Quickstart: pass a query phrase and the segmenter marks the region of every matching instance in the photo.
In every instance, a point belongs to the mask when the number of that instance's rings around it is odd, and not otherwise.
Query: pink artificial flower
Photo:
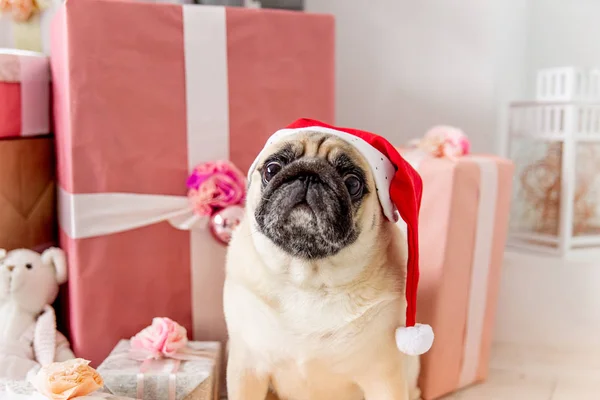
[[[216,161],[214,162],[207,162],[197,166],[187,180],[188,193],[188,197],[196,214],[203,216],[212,216],[214,213],[232,205],[239,205],[245,200],[246,180],[244,175],[230,161]]]
[[[449,126],[436,126],[429,130],[424,137],[419,143],[419,147],[436,157],[443,157],[454,158],[469,154],[470,150],[470,143],[465,133],[461,130],[457,128]]]
[[[152,358],[156,358],[171,357],[180,350],[186,347],[188,342],[186,329],[169,318],[154,318],[151,326],[147,327],[137,334],[131,339],[130,344],[132,350],[140,350],[148,352]]]

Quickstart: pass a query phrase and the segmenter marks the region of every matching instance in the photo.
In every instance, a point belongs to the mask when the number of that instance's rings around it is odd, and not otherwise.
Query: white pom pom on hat
[[[430,326],[416,323],[416,308],[419,273],[418,220],[422,190],[422,181],[419,175],[388,141],[382,137],[369,132],[353,129],[335,127],[318,121],[307,119],[300,119],[272,135],[265,147],[296,134],[310,131],[327,133],[338,137],[354,146],[368,162],[373,174],[378,196],[384,215],[392,222],[398,221],[398,213],[407,225],[408,251],[406,290],[406,326],[398,328],[396,332],[396,342],[400,351],[410,355],[421,355],[431,348],[434,338],[433,330]],[[248,175],[249,181],[262,155],[262,151],[251,165]]]
[[[413,326],[401,327],[396,330],[395,338],[398,349],[404,353],[410,355],[420,355],[426,353],[432,346],[434,339],[434,334],[431,326],[423,324],[416,324]]]

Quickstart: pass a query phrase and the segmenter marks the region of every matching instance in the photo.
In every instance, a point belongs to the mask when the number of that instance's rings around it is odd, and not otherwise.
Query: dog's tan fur
[[[373,190],[364,199],[354,219],[362,231],[356,241],[332,257],[316,261],[306,261],[288,255],[257,231],[253,215],[261,196],[260,173],[254,172],[247,199],[247,216],[235,233],[229,248],[224,299],[225,311],[230,337],[227,377],[229,400],[260,400],[276,398],[287,400],[407,400],[420,397],[414,383],[419,361],[403,355],[396,349],[394,330],[405,322],[404,278],[406,273],[406,240],[398,228],[384,219],[374,188],[373,177],[369,171],[367,183]],[[343,141],[329,136],[322,144],[322,135],[306,134],[293,140],[304,149],[303,157],[321,157],[330,159],[342,150],[367,171],[369,167],[361,155]],[[280,147],[276,145],[266,153],[272,154]]]

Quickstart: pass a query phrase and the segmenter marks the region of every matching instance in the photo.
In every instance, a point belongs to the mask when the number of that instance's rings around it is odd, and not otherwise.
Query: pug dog
[[[376,176],[367,160],[348,139],[337,136],[317,126],[271,141],[260,154],[250,171],[245,217],[232,236],[227,257],[224,308],[229,333],[227,377],[228,400],[413,400],[421,397],[416,384],[419,366],[418,357],[404,355],[398,350],[394,331],[405,324],[405,291],[407,256],[406,238],[402,230],[385,216],[377,193]]]

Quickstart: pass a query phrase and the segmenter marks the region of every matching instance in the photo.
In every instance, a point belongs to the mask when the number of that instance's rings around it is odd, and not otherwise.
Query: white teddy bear
[[[63,361],[74,358],[66,338],[56,330],[56,319],[54,311],[50,305],[58,297],[59,285],[67,281],[67,268],[65,253],[59,248],[50,248],[41,254],[27,249],[19,249],[8,252],[0,248],[0,378],[19,379],[26,379],[28,375],[36,372],[42,366],[57,361]]]

